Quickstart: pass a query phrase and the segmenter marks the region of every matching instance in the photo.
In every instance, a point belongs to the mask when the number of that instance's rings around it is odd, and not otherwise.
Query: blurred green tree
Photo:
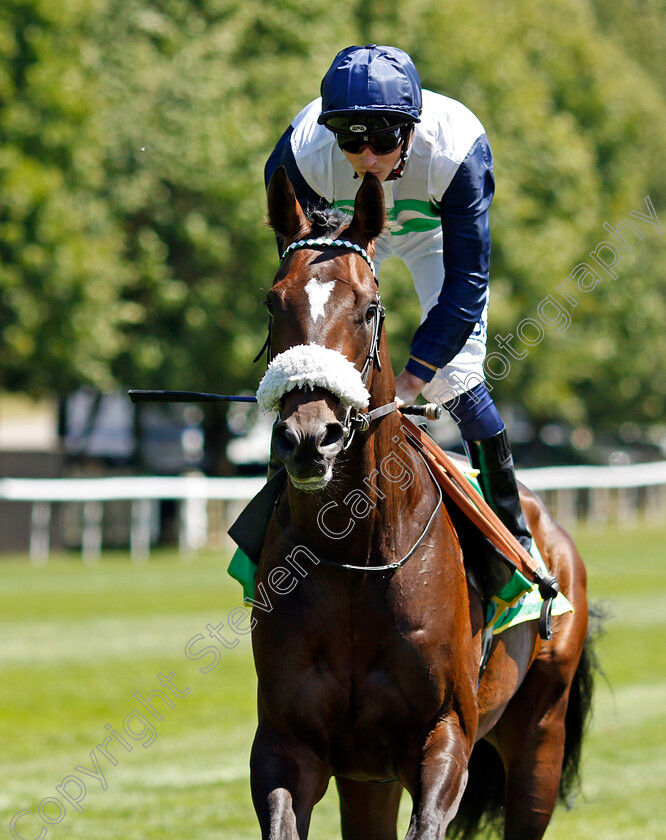
[[[472,7],[460,0],[443,4],[417,0],[387,22],[378,8],[371,23],[364,8],[364,24],[375,42],[383,42],[400,32],[400,45],[413,55],[425,86],[461,100],[478,115],[486,127],[494,150],[497,191],[491,214],[493,233],[489,353],[503,353],[511,367],[504,377],[500,358],[492,361],[497,378],[491,381],[496,399],[521,406],[537,426],[556,420],[590,424],[599,429],[616,429],[621,422],[655,423],[663,418],[666,405],[666,337],[662,326],[666,317],[666,239],[656,225],[643,222],[644,240],[635,237],[631,254],[622,249],[616,279],[601,271],[602,281],[590,292],[575,291],[575,304],[568,303],[572,325],[565,329],[541,322],[543,337],[526,322],[521,329],[530,343],[514,341],[519,360],[502,348],[502,336],[517,335],[525,318],[539,321],[538,306],[550,295],[567,305],[556,289],[579,264],[588,263],[599,268],[589,255],[604,240],[617,244],[604,227],[633,219],[631,211],[647,212],[643,199],[649,194],[657,214],[666,219],[666,180],[661,162],[666,154],[666,108],[662,77],[652,59],[665,35],[651,32],[664,2],[625,4],[580,3],[576,0],[499,2],[483,0]],[[649,46],[648,58],[638,61],[642,42]]]
[[[94,112],[100,97],[100,81],[92,71],[97,47],[86,26],[90,4],[79,0],[64,4],[11,0],[0,8],[0,236],[0,326],[3,342],[0,388],[25,391],[33,394],[67,392],[83,380],[107,387],[114,383],[109,364],[121,347],[118,328],[124,320],[122,294],[130,273],[123,257],[123,231],[103,193],[106,181],[105,150],[96,131]]]
[[[272,145],[293,116],[294,104],[315,97],[329,56],[353,37],[343,18],[331,24],[323,1],[266,4],[228,0],[145,2],[141,0],[75,2],[62,11],[36,0],[6,6],[0,45],[5,57],[3,79],[9,103],[0,116],[10,140],[1,157],[2,331],[11,353],[3,366],[1,388],[64,393],[86,381],[102,388],[117,386],[186,388],[232,392],[256,385],[262,370],[250,364],[265,339],[266,320],[262,292],[270,283],[277,264],[274,239],[264,225],[263,163]],[[206,409],[210,462],[219,463],[225,446],[224,406]]]
[[[538,425],[557,419],[611,428],[626,420],[652,424],[663,416],[666,387],[664,236],[644,224],[646,235],[591,292],[577,292],[567,329],[545,324],[538,342],[525,319],[538,319],[538,308],[608,234],[603,223],[615,226],[651,198],[656,212],[664,216],[666,111],[654,23],[661,3],[648,2],[649,13],[633,16],[622,3],[483,0],[472,7],[460,0],[375,3],[341,0],[334,9],[320,0],[245,0],[74,0],[58,5],[44,0],[6,0],[0,11],[0,323],[3,347],[0,389],[65,393],[79,385],[188,388],[231,392],[255,387],[262,369],[250,363],[266,335],[262,296],[276,269],[275,245],[264,219],[263,164],[272,147],[295,113],[318,93],[319,81],[337,50],[351,43],[395,43],[412,53],[426,86],[465,102],[486,124],[496,158],[497,193],[492,213],[493,248],[490,352],[505,353],[511,372],[492,381],[497,400],[521,405]],[[390,261],[381,277],[395,367],[402,368],[419,315],[417,300],[403,266]],[[223,411],[207,410],[212,459],[219,462],[224,445]],[[532,343],[512,345],[530,352],[517,360],[501,348],[501,339],[520,327]]]

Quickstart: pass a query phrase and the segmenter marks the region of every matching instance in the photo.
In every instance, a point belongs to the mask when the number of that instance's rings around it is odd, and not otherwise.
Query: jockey
[[[507,431],[486,385],[483,365],[486,351],[490,246],[489,208],[494,194],[493,158],[484,127],[469,109],[457,101],[421,88],[419,75],[410,56],[396,47],[371,45],[347,47],[337,55],[321,83],[321,95],[300,112],[278,142],[265,167],[266,184],[279,165],[284,166],[302,207],[324,203],[351,212],[364,173],[372,172],[382,183],[387,211],[387,226],[376,242],[375,266],[396,254],[411,272],[424,317],[413,338],[409,360],[396,380],[396,396],[404,404],[412,403],[419,395],[446,408],[458,426],[472,466],[478,470],[483,495],[505,525],[529,552],[531,539],[520,504]]]

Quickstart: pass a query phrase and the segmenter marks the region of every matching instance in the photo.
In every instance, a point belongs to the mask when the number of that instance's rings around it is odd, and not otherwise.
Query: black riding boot
[[[519,497],[513,461],[507,431],[504,429],[492,437],[481,441],[464,441],[471,465],[479,471],[478,479],[485,499],[501,521],[529,553],[532,542],[532,537],[527,527]],[[539,633],[542,639],[552,639],[551,611],[553,601],[560,590],[556,578],[547,572],[539,572],[534,575],[543,601],[539,623]]]
[[[529,553],[532,537],[528,529],[520,503],[512,455],[506,428],[493,436],[481,441],[463,441],[472,467],[479,471],[478,479],[485,499],[501,521]]]

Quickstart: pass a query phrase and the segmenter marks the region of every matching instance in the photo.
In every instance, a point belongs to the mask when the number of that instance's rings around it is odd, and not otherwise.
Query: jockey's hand
[[[404,369],[396,379],[396,398],[398,402],[398,406],[412,404],[419,395],[422,389],[427,383],[423,380]]]

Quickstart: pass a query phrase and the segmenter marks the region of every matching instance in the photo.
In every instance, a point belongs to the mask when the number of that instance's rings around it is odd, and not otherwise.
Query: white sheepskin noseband
[[[363,383],[361,374],[349,360],[340,352],[315,344],[297,345],[276,356],[270,364],[257,390],[257,401],[262,410],[268,412],[278,410],[282,397],[291,390],[307,386],[311,389],[319,387],[331,392],[339,398],[345,407],[366,408],[369,403],[370,396]]]

